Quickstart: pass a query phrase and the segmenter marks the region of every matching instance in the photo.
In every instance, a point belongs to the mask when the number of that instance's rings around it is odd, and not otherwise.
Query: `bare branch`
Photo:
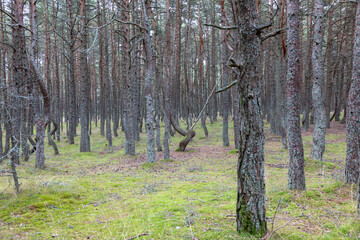
[[[127,238],[126,240],[132,240],[140,237],[143,236],[149,235],[149,233],[143,233],[136,235],[137,236]]]
[[[133,22],[127,21],[123,21],[119,19],[115,18],[113,19],[116,21],[124,24],[128,24],[136,26],[142,30],[146,31],[148,30],[138,24]]]
[[[259,34],[262,30],[264,30],[272,26],[274,24],[272,22],[268,22],[268,23],[261,25],[256,28],[256,30]]]
[[[218,25],[205,23],[205,24],[202,25],[213,27],[221,30],[231,30],[239,28],[236,26],[220,26]]]
[[[238,80],[234,80],[233,82],[226,86],[214,92],[216,93],[216,94],[227,90],[238,83],[239,81]]]
[[[0,41],[0,43],[8,46],[15,50],[14,46],[11,44],[7,42]]]
[[[193,124],[189,129],[189,131],[193,129],[201,117],[204,111],[205,110],[207,105],[209,101],[211,96],[214,94],[216,87],[215,85],[213,89],[214,90],[212,90],[207,99],[204,105],[202,110],[200,112],[197,118]]]
[[[268,33],[261,37],[261,41],[265,41],[267,39],[271,37],[273,37],[284,32],[286,29],[287,28],[281,28],[283,29],[279,29],[275,31]]]

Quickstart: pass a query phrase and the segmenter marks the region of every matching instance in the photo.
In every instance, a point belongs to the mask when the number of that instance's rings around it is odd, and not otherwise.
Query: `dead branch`
[[[214,92],[216,93],[216,94],[227,90],[238,83],[239,81],[238,80],[234,80],[233,82],[226,86]]]
[[[272,22],[268,22],[268,23],[261,25],[256,28],[256,30],[259,34],[262,30],[264,30],[272,26],[274,24]]]
[[[123,21],[119,19],[115,18],[114,19],[114,20],[123,24],[128,24],[133,25],[137,27],[142,30],[146,31],[148,30],[138,24],[133,22],[127,21]]]
[[[216,28],[222,30],[231,30],[239,28],[236,26],[220,26],[218,25],[205,23],[204,26],[208,26]]]
[[[273,233],[274,233],[282,228],[283,228],[293,221],[294,220],[298,218],[306,216],[303,214],[296,216],[290,219],[289,221],[282,225],[277,228],[269,233],[263,238],[260,239],[263,240],[268,240],[272,237]]]
[[[126,240],[132,240],[140,237],[143,236],[149,235],[149,233],[143,233],[139,234],[135,236],[127,238]]]
[[[204,105],[197,118],[193,124],[189,129],[190,130],[192,130],[195,126],[196,124],[199,120],[201,118],[202,114],[206,108],[207,105],[210,99],[210,97],[214,94],[216,87],[215,85],[213,89],[211,92],[207,98],[207,99]]]
[[[261,41],[265,41],[267,39],[271,37],[273,37],[284,32],[286,29],[287,28],[281,28],[283,29],[279,29],[275,31],[268,33],[261,37]]]

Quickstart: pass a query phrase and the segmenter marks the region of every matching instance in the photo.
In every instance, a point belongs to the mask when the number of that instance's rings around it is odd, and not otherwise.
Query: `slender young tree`
[[[68,49],[67,50],[68,72],[68,86],[67,90],[68,100],[68,127],[67,131],[68,139],[69,144],[74,144],[74,138],[76,134],[76,128],[77,122],[76,118],[77,114],[77,96],[75,80],[75,61],[76,45],[75,47],[76,39],[76,33],[75,24],[76,20],[74,10],[74,4],[73,0],[66,0],[67,12],[68,17],[68,21],[66,25],[67,27],[67,41],[66,41]]]
[[[106,95],[105,95],[106,117],[106,136],[108,143],[109,146],[112,146],[112,142],[111,121],[111,87],[109,69],[110,71],[109,60],[109,50],[108,52],[109,47],[108,34],[106,19],[106,5],[105,0],[102,0],[102,22],[104,26],[103,27],[102,31],[104,39],[104,46],[103,44],[104,52],[104,70],[103,68],[104,74],[105,89]]]
[[[288,124],[289,162],[288,183],[289,189],[305,190],[304,156],[302,139],[300,125],[300,103],[299,99],[300,85],[300,53],[299,46],[300,42],[299,33],[299,0],[287,0],[287,55],[288,64],[287,73],[287,116]]]
[[[200,99],[200,106],[204,106],[206,99],[206,83],[204,77],[204,43],[202,27],[201,14],[201,0],[199,0],[198,3],[198,19],[199,39],[199,46],[198,67],[198,75],[199,83],[198,87],[200,91],[200,95],[199,93]],[[206,113],[205,113],[201,115],[201,125],[203,129],[206,138],[207,136],[208,138],[208,130],[206,126]]]
[[[222,45],[221,43],[222,49],[222,54],[221,58],[222,64],[222,84],[226,87],[229,83],[229,70],[227,65],[229,54],[227,43],[230,32],[228,31],[222,31]],[[228,147],[230,145],[229,141],[228,130],[228,118],[230,106],[230,91],[225,91],[222,93],[223,113],[222,111],[223,117],[223,132],[222,136],[223,140],[223,145],[224,147]],[[221,8],[221,21],[222,25],[226,26],[229,25],[225,10],[225,1],[221,0],[220,4]]]

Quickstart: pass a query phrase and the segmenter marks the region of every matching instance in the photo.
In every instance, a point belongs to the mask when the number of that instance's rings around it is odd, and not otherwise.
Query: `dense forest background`
[[[360,8],[357,1],[315,0],[221,1],[205,0],[79,0],[41,0],[0,0],[0,163],[9,163],[9,170],[2,170],[12,175],[16,190],[20,191],[19,177],[15,167],[35,158],[35,168],[46,169],[45,141],[51,146],[55,155],[60,153],[58,146],[62,142],[78,146],[80,152],[92,152],[93,133],[99,129],[107,147],[113,147],[116,138],[126,139],[123,147],[125,155],[136,155],[141,133],[146,134],[146,161],[151,164],[160,160],[157,152],[163,152],[162,159],[172,159],[175,153],[170,149],[175,135],[181,135],[177,150],[183,152],[200,133],[209,138],[209,127],[221,120],[222,146],[233,146],[238,151],[236,223],[238,231],[264,235],[267,231],[265,203],[264,146],[265,139],[264,122],[269,124],[269,133],[279,137],[283,149],[288,149],[288,189],[305,191],[305,160],[302,133],[313,129],[313,135],[310,159],[324,162],[326,132],[334,121],[346,126],[347,138],[343,181],[350,184],[359,184],[360,128]],[[198,122],[202,129],[195,127]]]

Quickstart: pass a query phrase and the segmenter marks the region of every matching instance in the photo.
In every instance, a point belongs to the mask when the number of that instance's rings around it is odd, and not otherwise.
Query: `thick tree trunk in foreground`
[[[324,4],[323,0],[315,0],[315,15],[314,34],[313,51],[312,55],[313,69],[313,79],[312,98],[315,121],[313,136],[313,144],[310,156],[313,159],[318,160],[322,160],[323,154],[325,150],[325,143],[326,123],[327,123],[323,92],[324,86],[323,61],[323,53],[322,49],[323,37],[323,26],[324,8]]]
[[[299,33],[299,0],[287,0],[287,27],[288,35],[287,39],[288,55],[287,86],[287,105],[288,131],[289,153],[289,162],[288,183],[289,189],[305,190],[304,158],[303,146],[300,125],[300,103],[299,99],[300,85],[300,55],[299,40],[300,42]]]
[[[233,4],[235,23],[238,27],[239,43],[240,48],[236,49],[243,61],[243,65],[246,69],[239,80],[238,88],[240,101],[240,114],[241,118],[240,131],[240,143],[237,174],[238,172],[238,188],[236,214],[237,231],[247,233],[264,235],[267,229],[265,215],[265,193],[264,170],[264,135],[261,104],[262,81],[261,74],[261,69],[260,36],[256,30],[258,23],[258,17],[256,11],[256,1],[248,0],[243,1],[234,1]]]
[[[11,90],[10,94],[11,112],[11,148],[10,153],[12,162],[19,165],[20,141],[21,118],[22,112],[22,98],[23,94],[22,90],[26,84],[26,76],[28,69],[26,66],[26,49],[25,34],[23,26],[23,4],[24,4],[22,0],[15,0],[12,5],[14,16],[12,31],[12,43],[13,47],[12,62],[12,70],[13,78]]]
[[[353,53],[354,53],[351,84],[348,98],[347,111],[346,127],[347,133],[347,144],[346,167],[345,172],[346,178],[346,182],[351,183],[359,183],[359,168],[360,146],[360,64],[359,66],[360,60],[360,5],[358,2],[357,6],[356,19],[355,32]],[[360,212],[360,202],[358,202],[358,209]],[[360,182],[359,187],[360,189]]]

